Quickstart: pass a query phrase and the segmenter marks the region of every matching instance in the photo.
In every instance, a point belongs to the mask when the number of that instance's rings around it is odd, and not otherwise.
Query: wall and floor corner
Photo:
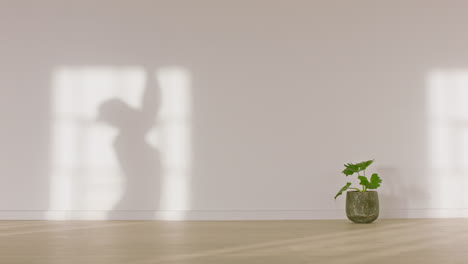
[[[340,173],[343,163],[376,158],[374,169],[382,175],[384,183],[380,191],[383,218],[440,217],[468,217],[468,198],[463,187],[468,181],[468,37],[466,33],[468,3],[460,1],[265,1],[109,1],[3,1],[0,6],[0,219],[344,219],[344,200],[333,201],[333,196],[345,181]]]

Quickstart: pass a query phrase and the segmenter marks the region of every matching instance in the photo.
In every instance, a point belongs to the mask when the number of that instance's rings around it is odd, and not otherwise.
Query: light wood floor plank
[[[351,264],[376,263],[380,264],[395,263],[468,263],[468,219],[413,219],[411,220],[379,220],[372,224],[366,225],[354,224],[344,220],[324,221],[196,221],[174,222],[150,221],[0,221],[0,263],[66,264],[71,263],[115,264],[126,263],[142,264],[173,263],[207,264],[246,263],[304,263]]]

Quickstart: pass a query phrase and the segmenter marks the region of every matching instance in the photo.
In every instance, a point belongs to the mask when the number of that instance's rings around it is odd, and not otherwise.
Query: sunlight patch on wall
[[[428,181],[434,185],[431,191],[434,195],[433,206],[441,208],[466,208],[468,205],[468,195],[466,195],[466,187],[468,183],[468,69],[456,69],[454,70],[439,70],[431,72],[428,76],[428,94],[429,132],[430,147],[429,158],[431,169],[431,175],[428,175]]]
[[[145,82],[145,71],[140,67],[112,67],[108,66],[70,67],[58,67],[52,74],[52,115],[54,120],[52,130],[52,167],[49,218],[64,219],[69,218],[69,211],[79,210],[98,211],[102,212],[101,218],[105,218],[105,210],[110,210],[119,198],[122,188],[122,175],[113,150],[112,145],[117,131],[97,121],[99,105],[110,98],[119,98],[130,106],[139,107]],[[94,217],[100,217],[94,212]]]
[[[183,219],[184,215],[183,211],[189,209],[189,188],[191,177],[190,173],[192,168],[191,159],[191,80],[189,72],[185,69],[180,67],[167,67],[156,70],[156,76],[158,84],[161,90],[162,104],[159,119],[159,148],[161,152],[162,164],[163,171],[161,180],[162,180],[160,210],[170,211],[170,219]]]
[[[87,67],[60,67],[53,72],[52,139],[52,168],[49,219],[100,219],[133,217],[132,213],[143,214],[154,211],[154,219],[175,220],[184,219],[185,211],[189,209],[189,201],[191,173],[191,83],[189,71],[180,67],[166,67],[153,71],[153,75],[147,76],[149,70],[139,67],[85,66]]]

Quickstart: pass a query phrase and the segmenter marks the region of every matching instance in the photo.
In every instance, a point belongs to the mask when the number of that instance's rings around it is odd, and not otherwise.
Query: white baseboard
[[[318,220],[347,219],[344,210],[326,210],[319,209],[315,210],[228,210],[224,211],[220,210],[206,211],[6,211],[0,210],[0,220]],[[457,209],[405,209],[383,210],[380,215],[380,219],[429,218],[468,218],[468,208],[461,208]]]

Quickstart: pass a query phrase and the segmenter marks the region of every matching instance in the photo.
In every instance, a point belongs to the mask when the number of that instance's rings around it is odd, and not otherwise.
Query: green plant
[[[365,192],[369,189],[376,189],[381,186],[382,181],[377,173],[373,173],[370,178],[370,180],[365,176],[365,172],[366,168],[370,166],[375,160],[369,160],[358,163],[354,164],[350,163],[344,164],[345,168],[342,172],[346,177],[357,173],[358,178],[360,181],[360,185],[362,185],[362,189],[356,188],[351,187],[352,182],[347,182],[345,186],[341,188],[339,192],[334,196],[335,200],[339,196],[345,191],[349,189],[353,189],[359,192]],[[362,171],[362,176],[361,174]]]

